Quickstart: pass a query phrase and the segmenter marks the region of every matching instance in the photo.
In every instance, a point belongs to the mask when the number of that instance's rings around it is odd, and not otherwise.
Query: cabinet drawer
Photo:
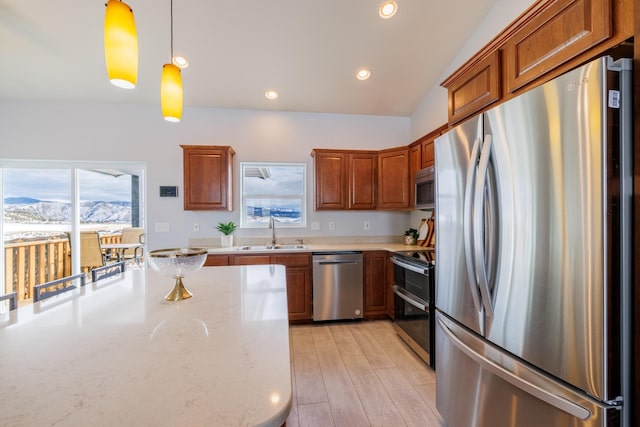
[[[259,265],[270,264],[271,260],[269,255],[235,255],[230,257],[230,265]]]
[[[283,265],[287,267],[306,267],[310,265],[310,254],[285,254],[283,255],[278,255],[274,256],[274,263],[277,264]]]
[[[208,255],[206,260],[204,266],[225,266],[229,265],[229,256],[227,255]]]

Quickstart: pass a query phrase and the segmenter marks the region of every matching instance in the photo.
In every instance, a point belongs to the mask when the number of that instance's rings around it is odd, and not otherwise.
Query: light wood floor
[[[292,409],[286,423],[286,427],[375,426],[388,427],[401,426],[440,427],[444,425],[435,407],[435,373],[395,334],[392,323],[388,321],[366,321],[290,326],[290,333],[292,353],[293,397]]]

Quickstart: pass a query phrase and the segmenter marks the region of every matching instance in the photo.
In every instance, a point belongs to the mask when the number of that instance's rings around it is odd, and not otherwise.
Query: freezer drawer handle
[[[585,408],[574,403],[564,398],[551,393],[530,382],[516,376],[506,369],[494,362],[478,354],[459,339],[455,335],[439,317],[437,320],[439,325],[447,336],[455,346],[480,365],[514,386],[563,411],[583,420],[587,419],[591,416],[591,412]]]
[[[417,308],[425,312],[427,311],[426,301],[425,303],[418,301],[416,297],[406,291],[405,289],[401,288],[397,285],[393,285],[392,288],[394,293],[408,303]]]

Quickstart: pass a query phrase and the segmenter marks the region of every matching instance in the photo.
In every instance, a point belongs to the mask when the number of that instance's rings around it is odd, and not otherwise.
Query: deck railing
[[[5,293],[16,292],[19,301],[26,300],[32,298],[34,285],[40,284],[71,275],[71,251],[69,238],[57,238],[9,243],[5,243]],[[100,236],[102,244],[120,243],[121,234],[109,234]]]

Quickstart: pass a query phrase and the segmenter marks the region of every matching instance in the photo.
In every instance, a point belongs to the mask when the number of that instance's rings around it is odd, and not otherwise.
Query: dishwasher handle
[[[322,265],[343,264],[360,264],[363,262],[360,260],[332,260],[328,261],[314,261],[315,264]]]

